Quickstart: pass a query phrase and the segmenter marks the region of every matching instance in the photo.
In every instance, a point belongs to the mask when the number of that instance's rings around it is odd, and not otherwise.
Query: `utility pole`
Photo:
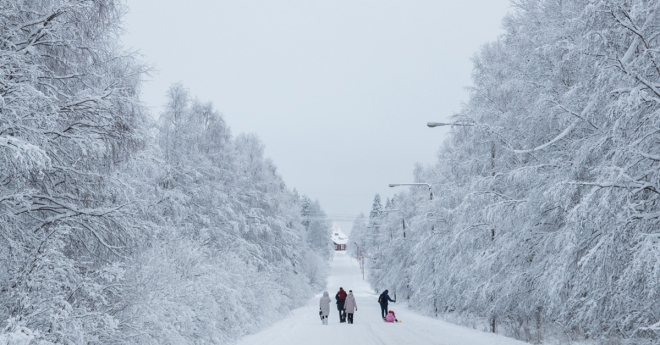
[[[436,256],[437,248],[435,248],[436,244],[435,232],[434,225],[432,225],[432,229],[433,247],[434,248],[432,261],[433,265],[433,301],[435,313],[436,318],[438,316],[437,297],[437,284],[436,263]]]
[[[363,279],[363,280],[365,279],[364,276],[364,256],[362,253],[361,258],[361,271]]]

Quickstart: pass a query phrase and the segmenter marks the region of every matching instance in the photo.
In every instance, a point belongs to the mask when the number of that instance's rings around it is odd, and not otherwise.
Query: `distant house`
[[[333,225],[332,233],[332,237],[336,252],[337,251],[344,251],[346,250],[346,246],[348,242],[348,237],[345,235],[337,224]]]

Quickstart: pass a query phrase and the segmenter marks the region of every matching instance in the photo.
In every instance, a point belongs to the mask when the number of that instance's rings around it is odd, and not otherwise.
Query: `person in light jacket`
[[[327,325],[328,325],[328,318],[330,310],[330,304],[331,300],[329,297],[329,293],[325,290],[321,298],[319,303],[320,307],[320,312],[322,323],[322,324]]]
[[[347,320],[348,324],[353,324],[353,315],[356,310],[357,312],[357,306],[354,295],[353,296],[352,290],[349,290],[347,297],[346,296],[344,307],[347,314]]]

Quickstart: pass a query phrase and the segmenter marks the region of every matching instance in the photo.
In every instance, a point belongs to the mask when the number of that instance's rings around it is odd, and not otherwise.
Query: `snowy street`
[[[396,312],[397,317],[402,323],[393,324],[383,322],[380,316],[380,309],[377,301],[378,295],[373,292],[366,281],[362,280],[358,262],[343,252],[335,252],[334,259],[331,263],[331,274],[328,280],[328,291],[333,301],[328,326],[322,325],[318,314],[320,294],[316,295],[307,305],[292,311],[288,317],[259,333],[245,337],[239,345],[286,345],[307,344],[322,345],[349,344],[394,344],[475,345],[521,345],[526,343],[501,336],[459,326],[417,314],[407,309],[404,303],[391,303],[389,308]],[[354,317],[354,324],[339,323],[338,312],[334,303],[334,297],[340,286],[347,291],[352,289],[355,296],[358,309]]]

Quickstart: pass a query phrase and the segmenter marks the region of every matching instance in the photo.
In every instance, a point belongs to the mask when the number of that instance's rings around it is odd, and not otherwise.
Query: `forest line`
[[[594,340],[598,343],[657,344],[660,324],[658,279],[660,272],[660,115],[660,4],[656,1],[579,0],[575,1],[529,0],[512,2],[515,10],[502,21],[505,32],[497,41],[486,44],[474,59],[473,86],[469,88],[469,100],[455,117],[451,137],[442,144],[435,165],[415,168],[415,182],[432,184],[434,198],[430,201],[427,188],[415,188],[397,195],[384,206],[377,195],[370,215],[356,221],[349,243],[357,242],[368,258],[371,283],[375,290],[389,288],[419,311],[536,343],[558,339],[565,342]]]
[[[150,70],[134,53],[120,46],[121,19],[126,10],[123,0],[43,1],[12,0],[0,2],[0,201],[0,344],[177,344],[228,343],[264,327],[299,304],[325,285],[330,248],[330,225],[319,204],[286,187],[274,164],[263,156],[263,145],[255,135],[233,135],[219,112],[210,104],[194,99],[183,85],[173,84],[165,98],[167,105],[161,114],[149,114],[139,98],[140,85]]]

